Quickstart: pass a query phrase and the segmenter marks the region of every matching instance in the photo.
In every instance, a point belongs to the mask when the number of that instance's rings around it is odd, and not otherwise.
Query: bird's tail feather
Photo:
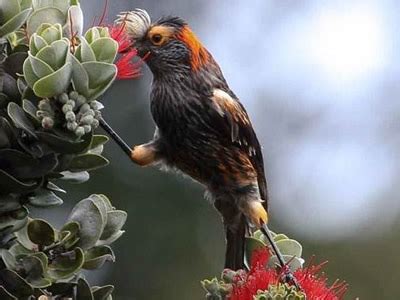
[[[247,223],[244,215],[242,215],[239,224],[233,228],[228,226],[227,226],[225,230],[226,234],[226,244],[225,267],[233,270],[244,269],[244,257],[245,241],[245,237],[247,229]]]

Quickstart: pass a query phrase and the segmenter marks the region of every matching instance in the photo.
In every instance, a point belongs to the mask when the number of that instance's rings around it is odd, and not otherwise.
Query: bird
[[[123,25],[127,35],[138,52],[139,57],[146,57],[145,61],[153,76],[150,95],[150,110],[156,126],[153,138],[145,144],[134,146],[129,152],[131,160],[141,166],[161,165],[169,169],[180,171],[204,186],[207,194],[222,218],[226,239],[225,268],[236,270],[244,268],[245,237],[251,232],[259,228],[266,234],[282,265],[284,261],[269,233],[267,226],[269,217],[268,208],[269,201],[262,150],[248,113],[243,105],[228,84],[218,64],[183,18],[172,16],[166,16],[152,22],[147,12],[141,9],[120,13],[115,23]]]

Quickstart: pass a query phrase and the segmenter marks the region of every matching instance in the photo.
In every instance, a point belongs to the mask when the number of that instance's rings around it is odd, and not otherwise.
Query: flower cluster
[[[337,300],[342,299],[348,286],[343,282],[335,281],[332,285],[328,285],[326,276],[320,272],[325,263],[314,265],[312,259],[307,266],[304,267],[298,263],[302,261],[301,257],[292,256],[291,260],[287,261],[286,269],[276,268],[276,262],[271,264],[275,257],[271,254],[270,250],[266,245],[260,244],[256,247],[255,241],[262,242],[254,236],[261,238],[260,233],[256,232],[252,237],[247,238],[246,245],[246,256],[248,263],[249,271],[242,270],[234,271],[226,269],[222,272],[221,279],[204,280],[202,283],[203,287],[207,292],[206,298],[218,300],[249,300],[292,299],[301,300],[305,299],[312,300]],[[292,240],[281,234],[271,233],[281,251],[282,252],[287,251],[292,253],[296,252],[302,254],[298,251],[300,244],[296,241]],[[291,269],[299,287],[298,288],[290,283],[283,283],[285,275],[288,269]],[[293,265],[294,258],[297,258],[297,262]],[[288,251],[290,244],[292,249]]]
[[[125,23],[123,22],[109,27],[110,35],[118,44],[118,49],[119,57],[115,63],[117,67],[117,79],[131,79],[139,77],[141,74],[141,68],[143,60],[137,58],[137,50],[133,46],[132,42],[125,30]]]
[[[270,257],[269,251],[260,249],[253,254],[250,270],[248,272],[240,271],[233,277],[232,288],[229,300],[252,300],[256,294],[259,297],[272,286],[278,285],[281,277],[281,272],[275,268],[267,268],[266,266]],[[340,283],[336,282],[330,286],[327,283],[327,279],[324,274],[319,274],[325,262],[318,265],[310,264],[304,268],[297,269],[294,274],[301,289],[300,291],[295,291],[298,297],[303,296],[303,299],[320,300],[337,300],[342,299],[346,289],[346,284],[342,282]],[[284,292],[291,291],[291,287],[286,285]]]

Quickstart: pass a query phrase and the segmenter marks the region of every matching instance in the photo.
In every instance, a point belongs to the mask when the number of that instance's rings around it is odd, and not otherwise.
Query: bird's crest
[[[192,69],[197,70],[202,66],[209,62],[210,56],[208,52],[203,46],[197,37],[191,29],[186,24],[180,30],[177,35],[177,39],[181,41],[190,49],[191,53],[191,63]]]

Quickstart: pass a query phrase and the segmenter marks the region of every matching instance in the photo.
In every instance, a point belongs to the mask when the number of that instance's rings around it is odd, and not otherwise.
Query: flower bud
[[[52,112],[53,110],[51,106],[50,101],[47,99],[43,99],[39,101],[38,108],[41,110],[45,111]]]
[[[67,125],[67,129],[71,131],[75,131],[76,130],[78,126],[77,122],[68,122]]]
[[[99,121],[96,119],[94,119],[91,125],[92,125],[93,128],[97,128],[99,125]]]
[[[65,115],[65,119],[69,122],[73,122],[76,121],[76,116],[74,112],[72,111],[68,111]]]
[[[58,98],[59,102],[63,104],[66,104],[69,99],[68,95],[65,93],[61,94]]]
[[[62,108],[63,113],[65,114],[69,111],[72,111],[73,109],[74,108],[70,105],[66,104],[64,104]]]
[[[69,94],[70,99],[74,100],[78,100],[79,95],[78,92],[74,91],[71,91]]]
[[[42,121],[42,127],[46,129],[51,129],[54,125],[54,120],[50,117],[44,117]]]
[[[76,102],[74,100],[70,99],[69,99],[66,104],[72,106],[72,109],[74,109],[76,105]]]
[[[87,133],[91,132],[92,129],[90,125],[85,125],[83,126],[84,128],[85,133]]]
[[[78,107],[79,107],[86,103],[86,98],[84,96],[80,95],[77,97],[76,103]]]
[[[81,136],[85,134],[85,130],[84,127],[80,126],[76,128],[75,133],[77,136]]]
[[[80,119],[82,120],[80,120],[82,124],[86,125],[90,125],[92,124],[94,119],[92,115],[85,115],[85,116]]]
[[[82,114],[84,114],[90,110],[90,108],[89,104],[85,103],[86,104],[83,104],[80,108],[79,112]]]

